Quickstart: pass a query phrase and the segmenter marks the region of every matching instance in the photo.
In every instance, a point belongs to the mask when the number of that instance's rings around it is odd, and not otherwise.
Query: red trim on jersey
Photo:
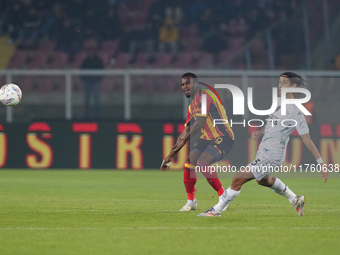
[[[207,115],[209,115],[210,107],[213,101],[213,99],[209,94],[204,91],[203,90],[202,95],[204,94],[207,95],[207,104],[206,109]],[[202,105],[201,106],[200,108],[200,112],[203,112],[201,111],[202,107]],[[202,98],[199,99],[201,99],[201,105],[202,104],[202,100]]]
[[[224,124],[226,130],[231,138],[234,140],[234,133],[232,131],[231,126],[229,130],[228,125],[229,124]],[[219,106],[216,106],[216,107],[218,111],[220,116],[223,116],[220,110]]]
[[[200,84],[204,85],[210,89],[218,98],[221,104],[222,104],[222,102],[219,96],[219,95],[215,89],[209,85],[201,82],[197,82]]]
[[[192,117],[191,113],[190,112],[190,106],[189,104],[188,111],[188,115],[186,120],[184,126],[188,126],[187,125],[190,121]]]

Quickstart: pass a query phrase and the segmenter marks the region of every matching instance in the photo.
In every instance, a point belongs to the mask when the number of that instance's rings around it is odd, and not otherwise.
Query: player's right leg
[[[210,209],[205,212],[198,215],[198,216],[211,217],[220,216],[224,208],[229,205],[231,201],[232,201],[239,195],[242,185],[249,181],[254,179],[254,175],[249,171],[240,172],[236,173],[229,188],[225,190],[224,194],[222,195],[222,199],[219,200],[218,204],[217,204]]]
[[[234,177],[232,183],[228,189],[226,189],[223,195],[218,204],[217,204],[209,210],[204,213],[198,216],[220,216],[223,209],[233,201],[239,194],[242,186],[247,182],[254,179],[258,179],[260,175],[261,176],[269,175],[268,174],[267,168],[262,167],[268,165],[268,160],[264,157],[260,157],[263,159],[259,159],[258,156],[254,161],[250,163],[244,168],[239,171]]]
[[[196,193],[195,185],[197,181],[197,176],[195,170],[195,166],[197,161],[201,154],[195,151],[191,151],[188,157],[184,167],[183,180],[186,191],[188,198],[187,203],[179,210],[182,211],[191,211],[196,209],[197,207],[197,201],[195,197],[195,191]]]

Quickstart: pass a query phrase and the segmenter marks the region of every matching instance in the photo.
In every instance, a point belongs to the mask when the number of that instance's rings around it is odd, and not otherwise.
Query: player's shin
[[[189,164],[191,163],[187,162],[185,163],[184,172],[184,177],[183,181],[185,186],[188,198],[188,200],[194,200],[195,198],[195,194],[196,190],[195,189],[195,185],[197,181],[197,176],[195,171],[195,167]]]
[[[234,190],[229,187],[224,193],[219,201],[219,203],[218,204],[214,206],[214,208],[217,212],[221,212],[226,206],[230,204],[230,202],[236,198],[240,193],[240,191],[238,191]]]
[[[272,190],[276,193],[282,196],[283,196],[288,199],[290,203],[294,204],[296,201],[296,194],[290,190],[288,186],[285,185],[280,179],[276,178],[274,184],[269,188]]]
[[[198,161],[197,164],[198,168],[199,166],[200,171],[205,177],[210,185],[211,185],[213,189],[217,191],[218,195],[219,196],[220,196],[224,193],[224,189],[220,181],[216,171],[215,171],[211,168],[209,163],[202,161]]]

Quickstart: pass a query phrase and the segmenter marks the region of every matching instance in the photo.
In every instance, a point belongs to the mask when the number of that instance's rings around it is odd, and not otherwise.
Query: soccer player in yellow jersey
[[[197,201],[195,198],[195,185],[197,180],[196,169],[197,165],[206,178],[208,182],[218,194],[219,198],[223,196],[224,190],[216,172],[210,170],[210,165],[221,160],[226,155],[231,151],[234,143],[234,135],[229,123],[222,125],[214,125],[214,119],[223,119],[227,120],[226,112],[218,96],[214,91],[203,88],[198,88],[197,77],[194,73],[185,73],[182,77],[181,87],[186,97],[191,98],[191,102],[188,109],[188,115],[183,132],[180,135],[168,156],[163,161],[160,168],[164,171],[170,168],[171,161],[181,148],[185,145],[188,140],[200,131],[202,133],[199,139],[190,152],[184,167],[184,182],[188,198],[187,203],[179,211],[189,211],[197,209]],[[223,210],[227,209],[226,206]]]

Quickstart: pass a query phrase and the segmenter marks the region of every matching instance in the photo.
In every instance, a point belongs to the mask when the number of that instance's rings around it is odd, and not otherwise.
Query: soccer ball
[[[0,100],[3,105],[10,106],[14,106],[18,104],[21,100],[22,96],[22,92],[20,88],[16,85],[11,83],[9,84],[3,85],[0,90]]]

